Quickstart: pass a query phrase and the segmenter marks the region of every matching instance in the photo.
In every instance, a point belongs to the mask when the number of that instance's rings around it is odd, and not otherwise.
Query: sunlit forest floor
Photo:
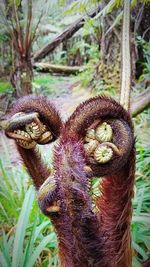
[[[57,239],[52,225],[47,218],[42,215],[37,204],[34,191],[31,180],[26,172],[17,152],[13,141],[7,139],[1,132],[0,145],[1,156],[0,167],[0,172],[1,178],[0,182],[1,208],[0,216],[1,222],[0,256],[5,266],[22,266],[26,267],[35,266],[59,266],[57,243]],[[132,234],[133,256],[133,267],[140,267],[142,262],[147,259],[148,251],[150,251],[150,161],[149,129],[150,123],[150,111],[146,110],[134,119],[137,157],[136,172],[136,178],[135,193],[133,203]],[[74,111],[78,104],[89,98],[98,94],[106,93],[107,95],[111,95],[117,99],[117,93],[109,89],[105,92],[97,91],[81,86],[78,77],[73,76],[67,77],[44,75],[39,75],[34,77],[33,86],[33,93],[45,95],[55,103],[65,121],[69,116]],[[50,164],[52,160],[52,153],[49,145],[45,145],[44,149],[40,147],[39,148],[45,161]],[[93,195],[96,195],[98,190],[98,183],[96,179],[92,187]]]

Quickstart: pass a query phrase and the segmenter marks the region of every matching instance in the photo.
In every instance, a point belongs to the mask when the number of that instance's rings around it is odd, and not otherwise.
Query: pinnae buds
[[[11,131],[10,129],[5,133],[11,138],[15,139],[18,144],[19,145],[24,148],[27,149],[35,148],[36,144],[45,144],[52,140],[53,138],[51,131],[49,131],[46,125],[42,123],[38,117],[36,118],[34,118],[32,122],[28,123],[21,127]],[[14,114],[16,120],[17,115],[21,117],[22,113]],[[25,114],[24,112],[23,119],[25,118]],[[21,120],[21,118],[18,119]],[[12,118],[13,120],[13,117]]]
[[[94,152],[94,159],[99,163],[103,164],[108,162],[112,159],[113,155],[113,150],[109,147],[105,145],[101,144],[103,145],[99,145]]]
[[[17,144],[26,149],[34,148],[38,144],[45,144],[49,143],[54,140],[59,136],[61,127],[62,127],[62,122],[60,117],[52,103],[48,101],[45,97],[26,96],[19,100],[14,106],[12,110],[10,119],[11,123],[9,127],[5,131],[7,136],[14,139],[17,143]]]
[[[96,126],[95,135],[96,139],[100,142],[106,142],[111,140],[113,135],[113,132],[111,127],[108,123],[104,122],[101,124],[97,127]]]
[[[92,98],[84,102],[80,105],[77,108],[66,123],[65,127],[68,134],[77,136],[77,138],[83,140],[87,163],[87,164],[92,170],[94,176],[103,176],[109,173],[114,173],[120,169],[126,162],[131,151],[133,147],[134,142],[133,131],[133,127],[132,122],[130,116],[126,110],[118,103],[114,100],[110,98],[103,96]]]
[[[39,205],[42,211],[45,215],[49,215],[51,213],[58,212],[60,207],[59,206],[59,201],[58,201],[56,192],[57,190],[57,186],[56,181],[54,175],[50,175],[52,176],[48,177],[38,190],[37,197]]]
[[[108,123],[104,122],[103,122],[96,126],[95,129],[88,129],[85,136],[84,141],[86,142],[84,145],[84,146],[87,156],[91,157],[98,163],[99,163],[103,164],[108,162],[112,159],[113,155],[113,150],[112,148],[116,146],[113,143],[111,148],[111,143],[107,143],[113,138],[113,131],[111,127]]]

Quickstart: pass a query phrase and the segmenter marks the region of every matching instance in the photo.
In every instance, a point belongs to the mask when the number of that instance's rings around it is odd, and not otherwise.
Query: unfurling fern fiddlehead
[[[59,241],[59,249],[61,265],[63,267],[131,267],[131,247],[130,226],[132,210],[131,207],[131,200],[133,196],[133,188],[135,169],[135,158],[133,128],[132,122],[129,114],[124,108],[111,98],[103,97],[97,97],[89,100],[83,103],[78,107],[65,124],[62,124],[61,120],[53,105],[44,98],[38,97],[25,97],[14,106],[11,116],[22,116],[20,112],[27,114],[34,112],[39,114],[31,123],[17,124],[6,132],[7,136],[16,140],[18,149],[29,172],[32,177],[37,190],[37,196],[40,208],[46,216],[50,217],[56,229]],[[51,142],[59,138],[54,150],[53,170],[50,170],[42,161],[35,148],[36,144],[43,144]],[[95,176],[102,178],[100,185],[101,195],[96,198],[96,209],[94,208],[90,192],[91,179]],[[128,81],[128,90],[125,91],[125,85],[121,93],[121,102],[127,109],[129,102],[129,90],[130,85]],[[125,11],[129,6],[129,1],[125,0]],[[123,82],[127,81],[123,77]],[[122,94],[123,91],[128,93]]]
[[[36,144],[45,143],[49,143],[57,139],[60,134],[61,126],[62,128],[62,123],[59,115],[52,103],[48,101],[45,97],[41,97],[27,96],[17,101],[8,117],[16,122],[11,124],[13,125],[6,131],[6,135],[11,138],[15,139],[17,146],[19,152],[29,172],[33,179],[34,184],[38,189],[50,174],[51,170],[42,162],[41,157],[36,148]],[[31,120],[26,123],[26,114],[28,120],[28,115],[33,113],[38,114]],[[18,117],[18,122],[16,121]]]
[[[118,267],[120,266],[127,267],[131,266],[131,247],[130,226],[132,210],[131,207],[131,200],[133,196],[133,189],[135,170],[135,153],[134,148],[133,125],[129,114],[117,102],[110,98],[104,97],[97,97],[87,101],[79,106],[69,119],[65,126],[65,129],[69,135],[74,136],[83,142],[84,148],[88,143],[95,141],[97,145],[89,155],[85,148],[86,165],[91,168],[91,176],[103,177],[100,187],[101,191],[101,196],[97,197],[96,204],[98,211],[96,214],[98,216],[101,233],[104,242],[101,249],[104,259],[96,266],[100,266],[103,262],[104,266],[113,267]],[[100,161],[94,155],[99,153]],[[98,133],[101,138],[99,138]]]
[[[37,144],[40,137],[43,133],[40,129],[50,131],[53,137],[48,142],[58,138],[58,141],[54,149],[53,170],[49,171],[48,167],[44,165],[40,157],[35,148],[27,148],[23,147],[21,141],[17,142],[18,149],[31,176],[37,189],[37,196],[40,207],[46,216],[50,217],[56,229],[58,236],[61,265],[67,267],[81,266],[86,267],[90,266],[115,267],[127,267],[131,266],[130,222],[131,218],[131,201],[133,194],[134,170],[134,149],[133,126],[129,115],[117,102],[110,98],[104,97],[97,97],[89,100],[83,103],[78,107],[65,124],[62,123],[58,114],[51,103],[50,104],[45,98],[28,96],[19,101],[12,111],[12,115],[21,112],[27,113],[36,111],[39,115],[37,121],[30,122],[30,126],[41,125],[32,129],[32,133],[28,130],[29,124],[21,126],[21,130],[18,126],[6,133],[9,137],[16,138],[14,131],[17,131],[17,141],[19,137],[18,134],[23,135],[18,131],[23,131],[30,136],[29,142],[33,141]],[[101,196],[97,197],[96,204],[96,211],[93,207],[93,203],[90,192],[91,179],[95,176],[102,177],[101,188]],[[87,145],[92,146],[91,150],[87,150]],[[34,129],[36,137],[32,134]]]

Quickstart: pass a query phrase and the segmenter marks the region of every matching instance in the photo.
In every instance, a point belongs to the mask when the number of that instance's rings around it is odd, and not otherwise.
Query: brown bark
[[[11,27],[7,25],[9,31],[10,39],[10,45],[12,48],[12,70],[10,80],[15,90],[16,96],[17,97],[21,97],[32,93],[32,78],[33,76],[31,60],[31,50],[32,36],[31,31],[32,11],[32,1],[27,0],[27,8],[28,12],[27,14],[25,30],[20,22],[20,18],[23,16],[22,11],[21,0],[19,6],[15,3],[15,1],[11,3],[8,3],[11,1],[5,1],[6,17],[6,18],[10,20]]]
[[[28,59],[20,57],[20,55],[16,54],[15,57],[15,62],[14,67],[15,67],[12,72],[11,78],[11,82],[14,88],[15,88],[16,96],[18,98],[32,93],[32,79],[33,75],[32,66],[30,59],[31,58]],[[14,53],[16,52],[15,50]]]
[[[84,16],[83,16],[77,20],[69,26],[66,30],[57,36],[53,41],[46,45],[38,51],[35,53],[34,57],[33,57],[35,61],[39,61],[37,60],[44,58],[46,56],[56,48],[59,44],[72,37],[79,29],[83,27],[85,22],[86,22]],[[97,15],[97,14],[101,9],[101,5],[99,5],[96,9],[89,14],[89,17],[93,18],[93,17]]]
[[[69,66],[57,65],[46,63],[35,63],[33,66],[35,69],[41,72],[44,72],[55,73],[68,75],[73,74],[75,74],[82,70],[84,67],[80,66],[81,67],[75,66]]]

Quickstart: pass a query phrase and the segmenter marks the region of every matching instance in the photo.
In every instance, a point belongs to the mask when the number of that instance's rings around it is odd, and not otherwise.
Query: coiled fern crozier
[[[6,131],[7,136],[15,139],[18,150],[32,178],[37,191],[37,197],[40,207],[44,214],[51,219],[55,227],[58,237],[61,266],[68,267],[80,266],[85,267],[91,266],[112,267],[127,267],[131,266],[131,246],[130,227],[132,210],[131,205],[131,200],[133,196],[133,189],[135,169],[135,156],[133,130],[132,122],[129,114],[122,106],[112,99],[107,97],[101,96],[90,99],[79,105],[67,122],[63,123],[58,113],[53,105],[44,97],[27,96],[19,100],[14,106],[10,115],[12,117],[35,112],[38,113],[38,117],[31,122],[21,126],[15,125],[10,129]],[[43,139],[43,144],[52,142],[57,139],[54,151],[53,165],[51,169],[43,162],[35,146]],[[91,194],[90,195],[91,179],[95,176],[103,178],[100,186],[101,194],[96,200],[96,208],[93,209]],[[86,148],[91,142],[95,142],[95,147],[89,152]],[[50,137],[49,139],[44,138],[48,132]],[[25,145],[22,139],[25,138]],[[34,141],[34,146],[30,146]],[[92,131],[92,135],[88,134]]]

